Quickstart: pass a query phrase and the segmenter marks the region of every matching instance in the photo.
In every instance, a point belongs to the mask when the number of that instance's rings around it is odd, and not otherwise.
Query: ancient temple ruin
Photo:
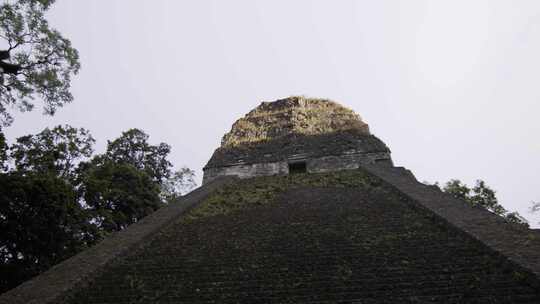
[[[393,166],[387,146],[368,131],[368,126],[352,111],[330,101],[293,97],[261,105],[236,122],[204,169],[204,185],[166,205],[147,217],[0,296],[0,304],[206,303],[415,303],[540,303],[540,232],[513,223],[479,206],[474,206],[443,192],[436,186],[419,183],[410,170]]]
[[[219,176],[232,175],[244,178],[257,176],[280,175],[301,172],[316,173],[358,168],[360,164],[373,164],[392,165],[389,148],[379,139],[370,133],[368,125],[353,111],[329,100],[308,98],[295,96],[271,102],[264,102],[234,123],[231,130],[223,136],[221,146],[214,153],[204,169],[204,184]]]

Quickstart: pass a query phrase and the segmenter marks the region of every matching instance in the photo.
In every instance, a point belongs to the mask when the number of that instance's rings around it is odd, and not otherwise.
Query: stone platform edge
[[[101,273],[116,259],[123,256],[139,245],[148,242],[156,233],[203,200],[215,190],[226,184],[236,181],[237,178],[228,176],[216,179],[192,191],[188,194],[147,216],[140,221],[119,232],[112,234],[97,244],[54,266],[45,272],[0,295],[0,304],[44,304],[61,303],[70,294],[83,288]]]
[[[493,213],[480,206],[473,206],[462,200],[458,199],[447,193],[442,192],[438,186],[419,183],[411,171],[402,167],[386,167],[374,165],[362,164],[359,168],[378,178],[410,199],[413,204],[438,218],[451,227],[470,236],[509,262],[512,266],[527,274],[524,280],[530,285],[540,292],[540,232],[512,223],[507,222],[504,218]]]

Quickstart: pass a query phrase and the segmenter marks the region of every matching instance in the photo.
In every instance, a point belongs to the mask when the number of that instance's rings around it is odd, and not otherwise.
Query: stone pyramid
[[[378,139],[374,149],[369,149],[370,130],[352,111],[337,115],[333,103],[325,113],[325,101],[294,98],[261,105],[277,115],[257,126],[253,119],[260,116],[257,109],[245,117],[255,126],[249,133],[239,122],[223,139],[217,155],[248,155],[244,151],[263,152],[239,162],[236,156],[228,164],[220,157],[205,168],[217,168],[204,185],[135,224],[14,289],[0,296],[0,303],[325,303],[540,303],[540,234],[536,231],[517,226],[479,207],[473,207],[440,191],[437,187],[421,184],[408,169],[392,166],[387,146]],[[318,108],[317,117],[337,121],[308,124],[286,122],[299,114],[277,114],[280,103],[292,103],[294,107]],[[270,163],[284,164],[282,172],[223,170],[228,166],[250,166]],[[288,144],[303,147],[300,157],[286,148],[276,149],[264,145],[286,144],[288,140],[294,140]],[[383,153],[388,161],[378,162],[369,153]],[[319,153],[327,144],[348,146],[343,149],[333,147]],[[293,165],[299,161],[307,163],[302,171]],[[277,131],[268,126],[272,122],[280,126]]]

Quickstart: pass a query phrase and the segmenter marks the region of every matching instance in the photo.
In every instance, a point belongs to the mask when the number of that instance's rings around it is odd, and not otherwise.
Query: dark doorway
[[[293,162],[295,163],[290,163],[288,164],[289,168],[289,174],[294,174],[305,173],[307,172],[306,163],[307,162]]]

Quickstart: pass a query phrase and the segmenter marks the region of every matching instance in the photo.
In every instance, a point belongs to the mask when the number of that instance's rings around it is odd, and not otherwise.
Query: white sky
[[[457,177],[471,185],[475,179],[483,179],[498,192],[499,199],[504,206],[538,222],[527,210],[532,200],[540,201],[540,2],[520,0],[376,1],[253,1],[94,0],[90,1],[58,0],[49,14],[50,23],[71,40],[80,53],[83,67],[73,82],[74,102],[58,111],[54,117],[41,116],[39,109],[16,116],[15,124],[4,130],[9,139],[39,131],[46,127],[64,123],[89,129],[98,141],[96,152],[103,152],[107,139],[117,138],[122,131],[135,127],[145,130],[154,142],[168,142],[173,148],[171,159],[178,167],[185,165],[197,171],[200,181],[202,168],[234,121],[263,101],[270,101],[291,95],[303,95],[333,99],[353,109],[363,117],[375,135],[383,139],[392,150],[394,163],[412,170],[420,181],[441,182]]]

